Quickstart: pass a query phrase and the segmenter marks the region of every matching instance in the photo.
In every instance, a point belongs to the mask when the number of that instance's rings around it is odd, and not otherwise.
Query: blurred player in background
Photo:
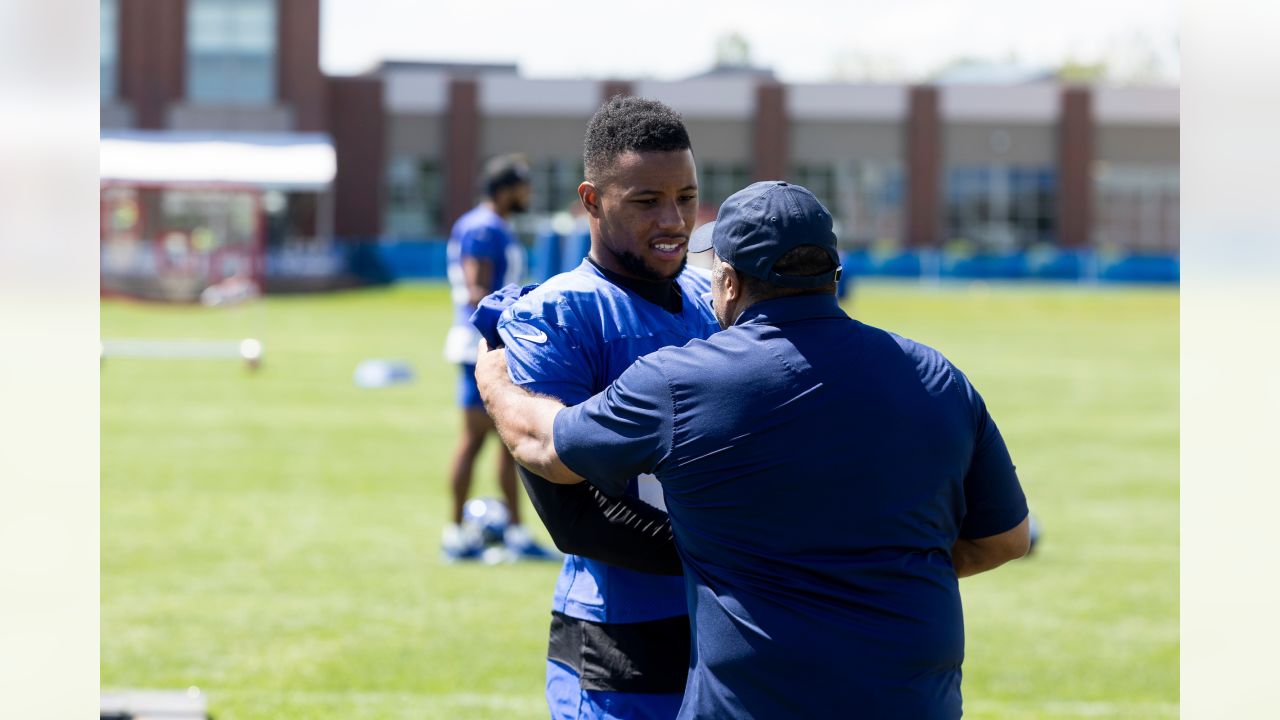
[[[614,97],[589,121],[584,148],[585,181],[578,188],[580,200],[589,217],[591,239],[589,255],[577,268],[554,277],[519,299],[503,315],[496,328],[507,349],[512,380],[521,386],[574,405],[603,389],[641,355],[712,334],[719,329],[706,298],[710,286],[707,274],[686,268],[687,247],[698,209],[696,168],[688,134],[679,116],[663,103],[631,97]],[[664,575],[634,570],[663,553],[650,551],[640,564],[620,565],[593,552],[590,557],[568,554],[554,593],[547,668],[547,698],[553,719],[674,718],[679,708],[689,665],[689,620],[680,570]],[[530,497],[559,547],[570,553],[597,540],[581,537],[594,504],[547,494],[550,482],[524,474]],[[631,477],[623,494],[662,507],[661,489],[653,478]],[[642,531],[662,523],[644,521],[634,525]]]
[[[451,465],[452,522],[443,528],[442,547],[445,558],[450,561],[477,560],[482,556],[486,546],[479,527],[463,523],[464,508],[471,488],[475,461],[493,425],[484,409],[475,382],[475,353],[479,336],[469,321],[477,303],[486,295],[508,283],[519,282],[524,270],[522,249],[506,221],[509,216],[528,210],[531,192],[529,167],[522,156],[510,155],[492,158],[486,165],[482,177],[484,200],[457,220],[452,229],[447,248],[447,266],[455,311],[454,322],[446,338],[445,359],[460,365],[458,400],[463,412],[463,429]],[[514,464],[509,453],[499,444],[497,475],[511,521],[505,532],[505,546],[513,559],[553,559],[559,557],[536,544],[520,522],[520,506]]]

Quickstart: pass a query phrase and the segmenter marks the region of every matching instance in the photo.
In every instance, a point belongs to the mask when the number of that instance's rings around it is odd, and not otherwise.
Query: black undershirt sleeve
[[[625,496],[612,499],[587,482],[570,485],[553,483],[516,466],[531,502],[559,550],[564,553],[578,555],[627,569],[662,575],[683,575],[683,567],[677,552],[669,518],[666,513],[637,498]]]
[[[674,537],[667,514],[637,498],[625,496],[610,498],[588,482],[571,485],[553,484],[517,465],[517,469],[532,504],[559,550],[631,570],[662,575],[683,575],[683,567],[675,547]],[[631,290],[644,299],[674,314],[682,313],[683,301],[678,283],[673,280],[652,282],[626,277],[609,271],[587,258],[611,283]]]

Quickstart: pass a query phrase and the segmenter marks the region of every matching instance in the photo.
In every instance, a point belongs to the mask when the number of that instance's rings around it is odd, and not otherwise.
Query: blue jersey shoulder
[[[495,228],[504,228],[506,223],[491,209],[482,204],[475,207],[463,214],[452,226],[451,233],[454,237],[459,237],[465,233],[476,229]]]
[[[586,260],[577,268],[554,276],[517,300],[504,314],[500,323],[513,320],[522,321],[537,319],[564,327],[571,326],[584,329],[583,321],[599,322],[606,318],[625,320],[635,316],[634,301],[627,291],[614,284],[602,275]],[[714,318],[709,305],[710,277],[705,270],[687,267],[677,279],[687,302],[691,302],[708,317]]]

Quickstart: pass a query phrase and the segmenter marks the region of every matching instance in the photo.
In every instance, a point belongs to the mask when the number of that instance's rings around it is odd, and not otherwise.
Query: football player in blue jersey
[[[475,349],[479,336],[468,320],[480,299],[503,285],[520,280],[524,270],[522,249],[505,220],[513,214],[527,211],[530,199],[529,167],[521,156],[509,155],[492,158],[485,167],[482,179],[485,199],[455,222],[447,246],[447,268],[455,310],[454,322],[445,341],[445,358],[460,365],[458,400],[463,412],[463,431],[453,456],[450,472],[452,499],[452,522],[444,527],[442,542],[444,557],[450,561],[480,559],[486,546],[478,528],[463,524],[464,508],[471,488],[475,459],[494,426],[485,411],[475,384]],[[500,447],[498,467],[499,482],[511,520],[504,535],[507,554],[516,559],[553,559],[559,557],[535,543],[520,522],[520,508],[514,464],[506,449]]]
[[[584,150],[585,179],[578,193],[591,225],[590,253],[577,268],[554,277],[519,299],[502,314],[496,329],[506,347],[511,379],[520,386],[574,405],[606,387],[639,357],[658,349],[706,337],[720,329],[707,300],[710,287],[707,273],[686,268],[686,253],[698,210],[698,182],[689,136],[678,114],[658,101],[617,96],[601,107],[588,124]],[[647,519],[644,512],[663,507],[661,488],[652,477],[632,477],[625,494],[639,509],[607,511],[609,518],[642,516],[633,527],[639,535],[665,535],[668,550],[641,549],[639,558],[605,553],[598,535],[583,539],[592,502],[547,495],[571,486],[556,486],[521,471],[532,500],[560,549],[568,552],[554,594],[547,668],[547,699],[554,719],[674,718],[679,708],[689,665],[690,634],[680,566],[663,512]],[[590,546],[590,558],[575,554]]]

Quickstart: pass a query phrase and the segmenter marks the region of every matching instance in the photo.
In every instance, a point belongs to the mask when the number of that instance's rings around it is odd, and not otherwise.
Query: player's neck
[[[492,199],[487,199],[482,201],[481,205],[492,211],[501,218],[505,220],[511,214],[509,210],[501,207]]]
[[[608,269],[588,255],[586,259],[609,281],[618,286],[631,291],[643,299],[665,309],[674,314],[682,313],[683,303],[678,284],[675,279],[667,280],[648,280],[631,277]]]

